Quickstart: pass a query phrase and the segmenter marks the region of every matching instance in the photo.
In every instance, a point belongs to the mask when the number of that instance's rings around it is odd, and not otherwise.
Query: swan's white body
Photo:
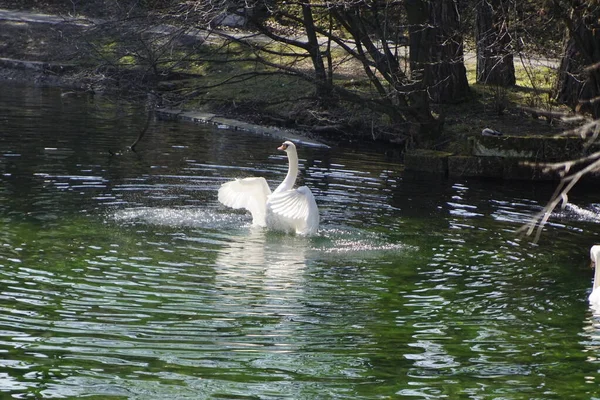
[[[600,310],[600,267],[598,264],[600,261],[600,245],[593,245],[590,250],[590,255],[591,265],[595,270],[593,284],[593,288],[591,293],[588,299],[591,305]]]
[[[237,209],[243,208],[249,211],[253,218],[253,225],[264,227],[275,230],[291,232],[302,235],[311,235],[317,232],[319,224],[319,212],[313,195],[309,188],[305,186],[293,189],[298,173],[298,158],[295,145],[289,141],[285,141],[278,149],[287,152],[289,165],[287,175],[283,181],[272,193],[265,179],[261,177],[254,177],[234,180],[223,184],[218,191],[218,199],[222,204]]]

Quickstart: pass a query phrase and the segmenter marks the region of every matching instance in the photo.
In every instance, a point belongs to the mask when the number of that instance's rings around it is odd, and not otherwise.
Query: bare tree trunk
[[[328,75],[328,71],[325,66],[319,42],[317,37],[315,25],[311,7],[309,4],[302,4],[302,11],[304,26],[307,36],[308,42],[306,48],[311,58],[314,70],[315,76],[316,95],[319,100],[324,103],[331,101],[332,86],[331,85],[331,76]]]
[[[600,117],[600,68],[588,68],[600,62],[600,9],[596,6],[586,4],[586,1],[572,1],[571,15],[566,19],[567,31],[563,56],[560,64],[556,95],[557,100],[581,111],[589,112],[596,118]]]
[[[458,7],[458,0],[407,0],[405,4],[409,25],[409,36],[411,77],[415,80],[422,79],[431,99],[435,102],[444,103],[455,102],[465,98],[469,91],[464,63],[463,40],[460,30],[460,15]]]
[[[480,83],[497,85],[505,87],[514,85],[516,83],[512,52],[510,48],[511,44],[511,39],[508,29],[508,9],[509,1],[505,0],[480,0],[477,5],[476,24],[475,35],[477,46],[477,82]]]

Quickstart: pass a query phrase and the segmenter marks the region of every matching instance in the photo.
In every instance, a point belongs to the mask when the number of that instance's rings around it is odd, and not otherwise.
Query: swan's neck
[[[288,154],[288,172],[285,178],[275,191],[276,192],[291,190],[294,186],[298,173],[298,157],[296,151],[290,151],[286,154]]]
[[[593,290],[594,290],[600,286],[600,265],[597,263],[600,261],[597,253],[594,253],[594,269],[595,269],[593,285]]]

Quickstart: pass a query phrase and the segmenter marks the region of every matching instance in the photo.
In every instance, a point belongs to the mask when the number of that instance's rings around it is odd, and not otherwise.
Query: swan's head
[[[596,259],[597,261],[600,257],[600,245],[595,245],[591,247],[590,252],[590,261],[591,259],[590,267],[592,268],[596,268]]]
[[[278,146],[278,150],[289,152],[291,151],[295,151],[296,148],[293,142],[289,141],[285,141],[279,148]]]

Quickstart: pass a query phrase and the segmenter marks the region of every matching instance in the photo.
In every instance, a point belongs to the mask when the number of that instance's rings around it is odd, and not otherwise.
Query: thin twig
[[[129,146],[129,149],[134,152],[135,152],[135,148],[136,146],[140,141],[146,133],[149,127],[152,115],[152,111],[148,111],[145,125],[138,135],[137,139]]]

